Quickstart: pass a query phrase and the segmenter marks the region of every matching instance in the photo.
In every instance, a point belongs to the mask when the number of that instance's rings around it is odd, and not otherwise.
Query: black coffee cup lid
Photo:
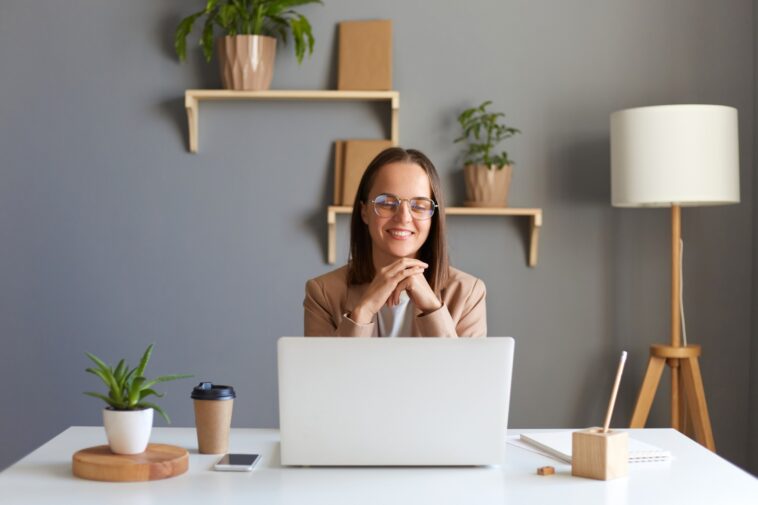
[[[192,390],[191,399],[206,400],[223,400],[234,399],[236,395],[233,387],[225,385],[216,385],[210,382],[202,382]]]

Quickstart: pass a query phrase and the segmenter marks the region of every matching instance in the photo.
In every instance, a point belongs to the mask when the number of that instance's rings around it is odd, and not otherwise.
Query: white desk
[[[283,468],[279,465],[278,430],[233,429],[230,446],[233,452],[262,453],[263,459],[252,473],[213,472],[211,468],[219,456],[197,455],[195,433],[193,428],[155,428],[151,441],[182,446],[190,450],[190,470],[174,479],[141,483],[106,483],[82,480],[71,476],[71,455],[79,449],[105,443],[103,427],[73,427],[65,431],[0,474],[0,504],[5,505],[64,504],[131,505],[154,504],[323,504],[335,505],[390,504],[541,504],[676,504],[758,504],[758,480],[671,429],[630,430],[636,438],[670,450],[676,459],[667,463],[630,464],[630,477],[605,482],[570,477],[570,466],[509,445],[502,467],[472,468]],[[557,474],[549,477],[536,476],[536,467],[554,465]]]

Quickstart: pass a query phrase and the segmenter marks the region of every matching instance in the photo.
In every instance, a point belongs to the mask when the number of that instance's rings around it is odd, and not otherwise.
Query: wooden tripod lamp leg
[[[630,424],[630,428],[643,428],[647,420],[662,374],[666,361],[664,358],[651,355],[649,359],[648,366],[639,394],[637,400]]]
[[[712,429],[708,412],[702,378],[697,357],[683,358],[680,361],[683,373],[685,396],[686,394],[687,409],[693,422],[696,440],[702,445],[715,452],[715,442],[713,436]]]
[[[685,390],[686,384],[686,380],[684,376],[685,372],[684,367],[680,365],[677,369],[679,377],[680,392],[679,397],[680,427],[679,431],[681,432],[690,438],[695,439],[695,434],[693,428],[693,422],[687,405],[687,395]]]
[[[681,375],[680,370],[679,360],[674,358],[668,358],[667,363],[671,369],[671,427],[679,431],[682,431],[681,414],[682,416],[680,396],[681,398],[682,386],[680,380]]]

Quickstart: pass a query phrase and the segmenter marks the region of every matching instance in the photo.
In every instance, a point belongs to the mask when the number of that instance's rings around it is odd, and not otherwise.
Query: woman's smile
[[[411,238],[414,233],[410,230],[398,228],[391,228],[386,230],[389,236],[394,239],[403,241]]]

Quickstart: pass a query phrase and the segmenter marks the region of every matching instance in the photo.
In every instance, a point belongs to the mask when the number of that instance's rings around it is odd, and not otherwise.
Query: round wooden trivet
[[[158,444],[150,444],[144,453],[133,455],[122,455],[112,453],[107,445],[86,448],[75,453],[72,459],[72,466],[74,475],[81,478],[92,480],[117,482],[144,481],[164,479],[179,475],[187,471],[189,457],[186,449],[170,445]]]

